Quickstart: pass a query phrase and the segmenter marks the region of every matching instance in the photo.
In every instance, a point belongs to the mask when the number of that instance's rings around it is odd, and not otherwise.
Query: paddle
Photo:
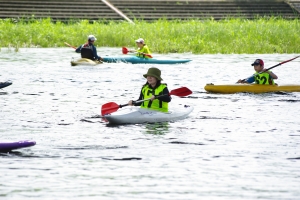
[[[127,54],[129,52],[128,48],[124,47],[122,47],[122,52],[123,54]],[[153,56],[149,54],[141,53],[142,54],[151,58],[153,58]]]
[[[291,61],[299,57],[300,57],[300,56],[298,56],[289,60],[284,61],[276,65],[266,69],[265,71],[267,71],[274,68],[283,64]],[[246,78],[241,80],[242,82],[255,76],[253,75],[250,76]],[[263,72],[259,72],[258,74],[260,74],[264,72],[263,70]]]
[[[110,102],[103,105],[102,104],[101,111],[101,115],[104,116],[105,114],[109,114],[116,111],[120,108],[127,106],[129,105],[127,104],[119,105],[113,102]],[[160,97],[170,95],[168,96],[173,95],[181,97],[187,96],[193,93],[192,92],[192,91],[186,87],[182,87],[177,89],[172,90],[169,94],[165,94],[157,96],[155,97]],[[151,99],[143,99],[145,100],[141,100],[134,102],[137,103],[138,103],[150,100]]]
[[[66,42],[63,43],[70,47],[74,49],[78,49],[77,48],[71,45]]]

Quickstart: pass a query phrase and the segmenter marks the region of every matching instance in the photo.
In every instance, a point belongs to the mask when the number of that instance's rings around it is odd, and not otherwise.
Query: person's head
[[[161,77],[161,72],[158,68],[152,67],[153,68],[149,68],[147,73],[143,75],[147,80],[147,81],[150,85],[154,87],[155,86],[163,80]]]
[[[91,43],[95,42],[97,40],[95,36],[93,35],[89,35],[88,38],[88,42]]]
[[[257,59],[250,65],[254,66],[254,70],[257,72],[259,72],[263,70],[264,68],[264,63],[262,59]]]
[[[136,40],[135,41],[138,47],[142,47],[145,43],[143,38],[140,38]]]

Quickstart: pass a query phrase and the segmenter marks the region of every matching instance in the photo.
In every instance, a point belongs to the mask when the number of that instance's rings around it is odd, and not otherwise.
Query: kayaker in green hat
[[[255,82],[256,84],[269,85],[275,85],[274,79],[278,79],[277,75],[270,71],[264,68],[264,63],[262,59],[257,59],[250,65],[254,66],[254,70],[257,72],[252,76],[246,79],[241,80],[240,78],[237,82],[238,83],[251,83]]]
[[[83,58],[87,58],[87,59],[100,61],[103,60],[100,56],[97,55],[97,50],[95,46],[94,47],[94,42],[97,40],[95,36],[94,35],[90,35],[89,34],[87,43],[84,44],[78,47],[75,51],[77,53],[81,53],[81,57]]]
[[[141,108],[151,109],[163,112],[168,112],[168,104],[171,100],[167,86],[167,84],[160,82],[164,79],[161,78],[161,71],[157,68],[151,67],[153,68],[149,68],[147,73],[143,75],[147,80],[147,81],[143,86],[141,90],[139,98],[136,101],[147,99],[151,99],[150,100],[141,102],[139,103],[135,103],[135,101],[131,100],[128,103],[128,105],[141,106]],[[157,97],[160,95],[164,95],[165,96]]]

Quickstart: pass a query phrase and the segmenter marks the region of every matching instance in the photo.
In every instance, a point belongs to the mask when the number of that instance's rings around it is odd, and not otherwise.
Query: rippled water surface
[[[0,61],[0,82],[9,80],[13,82],[11,86],[0,90],[0,140],[34,140],[37,144],[33,147],[21,149],[8,153],[0,153],[0,168],[1,172],[0,193],[1,199],[147,199],[198,199],[300,199],[300,120],[299,116],[300,100],[300,93],[238,94],[225,95],[205,93],[204,87],[206,83],[234,83],[240,78],[246,78],[254,72],[251,63],[257,58],[263,58],[267,68],[297,56],[296,54],[234,55],[203,55],[183,54],[153,55],[157,58],[192,59],[191,63],[175,65],[154,65],[115,63],[117,64],[103,64],[95,67],[87,66],[70,67],[71,57],[80,58],[69,48],[20,49],[17,53],[10,49],[1,48]],[[185,86],[192,90],[193,94],[186,98],[173,97],[170,107],[185,105],[195,106],[189,117],[181,121],[153,124],[141,124],[114,126],[108,125],[99,118],[101,106],[110,101],[125,105],[130,99],[137,99],[142,85],[146,81],[142,75],[152,66],[162,69],[162,77],[170,90]],[[300,58],[273,69],[279,77],[277,84],[300,84]],[[121,55],[121,48],[98,48],[99,55]]]

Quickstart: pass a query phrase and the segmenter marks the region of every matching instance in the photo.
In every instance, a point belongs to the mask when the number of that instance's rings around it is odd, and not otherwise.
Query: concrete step
[[[131,19],[142,19],[148,21],[158,20],[162,18],[167,19],[206,19],[212,17],[217,20],[232,17],[241,17],[251,19],[261,16],[280,16],[289,19],[299,18],[299,13],[296,12],[298,5],[300,9],[300,0],[294,0],[287,3],[282,0],[262,0],[258,1],[240,0],[213,0],[209,1],[203,0],[123,0],[109,0],[115,7],[121,11]],[[124,20],[121,16],[115,12],[100,0],[78,0],[74,1],[64,0],[8,0],[0,0],[0,18],[24,18],[33,16],[39,18],[49,17],[54,20],[67,21],[71,19],[104,20]]]

